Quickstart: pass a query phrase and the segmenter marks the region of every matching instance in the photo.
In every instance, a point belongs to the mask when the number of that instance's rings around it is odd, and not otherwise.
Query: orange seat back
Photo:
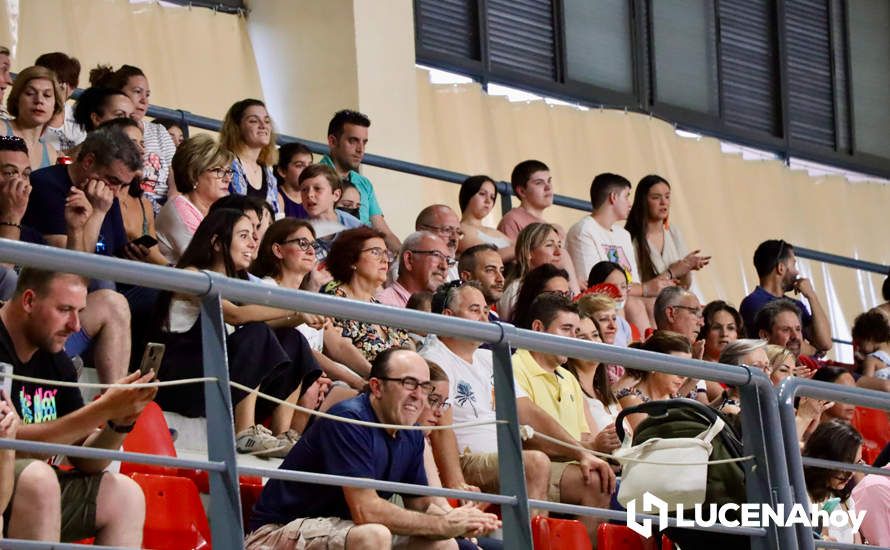
[[[143,548],[158,550],[210,550],[210,527],[197,488],[193,482],[186,478],[136,473],[131,476],[142,488],[146,501],[146,515],[143,533]]]

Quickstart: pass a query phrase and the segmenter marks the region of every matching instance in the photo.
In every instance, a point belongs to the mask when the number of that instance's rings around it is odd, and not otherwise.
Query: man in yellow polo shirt
[[[513,366],[517,397],[517,406],[520,423],[529,425],[536,431],[581,447],[582,434],[594,432],[593,423],[589,420],[582,390],[576,378],[559,365],[566,362],[567,357],[519,349],[513,356]],[[608,464],[588,453],[570,449],[554,444],[546,444],[535,438],[526,443],[546,453],[552,459],[549,500],[595,507],[608,507],[611,494],[615,485],[615,476]],[[531,330],[574,338],[580,322],[577,306],[559,294],[545,293],[535,299],[530,310]],[[588,516],[580,517],[593,541],[599,520]]]

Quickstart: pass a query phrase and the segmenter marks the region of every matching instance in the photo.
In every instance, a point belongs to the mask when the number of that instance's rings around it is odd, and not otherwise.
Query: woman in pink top
[[[233,159],[232,154],[219,146],[215,140],[207,135],[197,135],[183,142],[174,155],[172,165],[176,187],[179,193],[165,204],[158,215],[156,225],[160,251],[172,265],[176,263],[191,240],[193,234],[206,215],[211,205],[218,199],[227,195],[233,172],[230,166]]]

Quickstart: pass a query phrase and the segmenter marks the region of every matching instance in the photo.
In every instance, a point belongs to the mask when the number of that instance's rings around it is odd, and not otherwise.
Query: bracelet
[[[107,420],[107,425],[110,429],[116,433],[123,434],[127,434],[133,431],[135,426],[135,422],[129,425],[119,425],[115,423],[111,419]]]
[[[15,227],[19,229],[21,229],[21,224],[17,223],[4,221],[0,221],[0,226],[4,226]]]

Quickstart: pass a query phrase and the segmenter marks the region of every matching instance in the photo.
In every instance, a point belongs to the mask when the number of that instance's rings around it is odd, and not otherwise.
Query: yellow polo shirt
[[[581,434],[589,431],[584,412],[585,403],[581,386],[575,377],[563,367],[556,367],[555,373],[547,371],[539,365],[527,350],[519,350],[513,356],[512,360],[515,383],[527,394],[531,401],[554,417],[574,438],[580,440]]]

